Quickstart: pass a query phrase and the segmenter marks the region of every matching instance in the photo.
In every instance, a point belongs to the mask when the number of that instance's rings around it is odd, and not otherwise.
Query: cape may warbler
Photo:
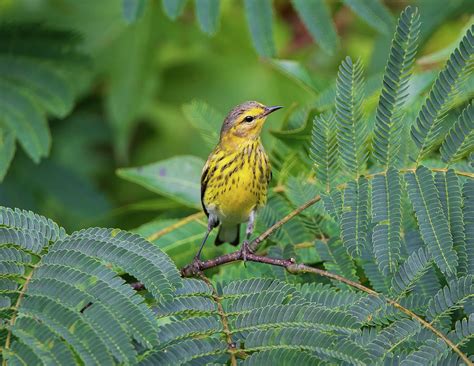
[[[219,143],[210,155],[202,171],[201,184],[201,200],[203,208],[208,218],[208,228],[195,259],[199,260],[202,249],[211,231],[220,224],[219,231],[214,244],[218,245],[228,242],[235,246],[239,244],[240,223],[248,222],[246,232],[246,240],[243,244],[242,250],[245,257],[248,252],[248,241],[253,231],[255,217],[257,210],[266,204],[267,187],[271,177],[271,169],[269,161],[261,142],[260,135],[264,122],[269,114],[283,107],[280,106],[268,107],[254,101],[250,101],[239,105],[230,111],[223,123],[221,130]]]

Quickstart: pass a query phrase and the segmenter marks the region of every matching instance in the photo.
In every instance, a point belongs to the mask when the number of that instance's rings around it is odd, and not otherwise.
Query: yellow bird
[[[233,108],[224,120],[221,130],[219,143],[210,155],[203,169],[201,179],[201,200],[204,211],[208,218],[208,226],[206,234],[196,255],[195,260],[200,260],[201,251],[211,231],[220,224],[219,231],[214,244],[218,245],[227,242],[237,246],[239,242],[240,223],[247,222],[246,239],[242,246],[244,259],[249,250],[248,241],[253,231],[256,212],[266,204],[268,183],[271,179],[271,168],[268,157],[261,142],[260,135],[264,123],[268,115],[283,107],[279,106],[268,107],[255,101],[248,101]]]

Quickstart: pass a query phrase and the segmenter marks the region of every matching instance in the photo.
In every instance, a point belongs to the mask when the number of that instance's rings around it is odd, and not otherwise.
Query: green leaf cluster
[[[115,229],[89,228],[70,233],[51,220],[27,210],[0,207],[0,358],[8,365],[24,364],[271,365],[371,365],[462,364],[458,354],[414,315],[424,320],[448,338],[463,353],[472,357],[474,302],[474,203],[472,83],[473,28],[469,25],[439,74],[417,70],[415,54],[435,19],[425,24],[427,5],[403,9],[397,23],[381,2],[348,0],[343,2],[385,39],[393,35],[384,60],[364,68],[362,59],[344,58],[334,79],[323,83],[297,61],[266,60],[311,93],[312,103],[290,107],[280,127],[263,137],[275,173],[267,205],[259,214],[256,232],[261,233],[297,207],[319,195],[322,199],[276,231],[259,249],[270,257],[289,258],[333,273],[379,293],[375,297],[339,281],[306,274],[295,275],[260,263],[234,264],[213,269],[202,279],[181,279],[178,268],[191,261],[207,226],[204,214],[200,213],[199,180],[203,159],[187,154],[143,166],[118,169],[118,176],[163,196],[155,201],[135,204],[161,214],[130,232]],[[9,35],[20,32],[19,41],[0,45],[0,66],[13,71],[0,73],[1,109],[0,168],[7,169],[17,140],[34,161],[46,155],[50,146],[45,116],[63,117],[70,111],[81,88],[74,71],[88,63],[71,44],[74,35],[42,28],[34,34],[29,29],[5,27]],[[105,100],[105,113],[111,117],[118,155],[124,157],[136,116],[154,114],[168,118],[167,107],[150,111],[138,90],[152,88],[147,72],[154,62],[171,62],[146,57],[155,40],[151,31],[157,17],[154,1],[124,0],[120,11],[131,32],[118,39],[128,46],[103,57],[110,62],[110,70],[104,70],[111,93]],[[335,7],[328,1],[294,1],[291,5],[323,51],[334,55],[342,44],[329,16]],[[255,48],[266,58],[278,53],[272,35],[276,10],[271,1],[247,1],[242,2]],[[223,112],[199,100],[183,105],[182,112],[210,148],[216,143]],[[217,31],[221,1],[197,0],[194,7],[200,28],[209,35]],[[161,1],[164,14],[173,20],[186,13],[186,1]],[[234,249],[224,246],[217,248],[208,244],[203,253],[207,259]],[[127,53],[141,56],[127,64],[119,61]],[[31,128],[14,130],[22,123],[28,125],[42,120]],[[411,315],[393,306],[393,300],[410,311]],[[175,60],[183,56],[172,48]]]

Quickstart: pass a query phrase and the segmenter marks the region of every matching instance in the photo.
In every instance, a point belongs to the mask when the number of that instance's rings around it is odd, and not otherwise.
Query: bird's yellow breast
[[[202,183],[203,187],[202,201],[207,211],[216,214],[221,222],[228,224],[246,222],[252,210],[257,209],[265,205],[266,201],[268,183],[271,175],[271,168],[266,154],[259,140],[255,140],[232,152],[222,150],[218,147],[210,156],[203,171]]]

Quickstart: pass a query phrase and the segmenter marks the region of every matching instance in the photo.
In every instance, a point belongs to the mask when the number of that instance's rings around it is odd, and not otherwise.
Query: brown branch
[[[300,206],[291,212],[286,216],[280,220],[256,238],[250,243],[249,247],[252,252],[256,251],[261,243],[283,225],[297,215],[307,208],[313,205],[321,200],[321,196],[319,194],[304,204]]]
[[[327,271],[301,264],[297,264],[294,258],[284,259],[272,258],[258,255],[251,253],[246,253],[246,260],[252,262],[264,263],[277,266],[284,267],[289,272],[293,274],[306,273],[312,273],[341,282],[358,289],[372,296],[380,297],[379,293],[363,285],[336,274]],[[196,261],[182,269],[181,272],[183,276],[188,277],[197,275],[201,276],[203,270],[216,267],[220,265],[237,261],[243,260],[243,254],[240,250],[235,252],[217,257],[213,259],[202,262]],[[409,316],[420,323],[444,341],[453,351],[457,353],[468,366],[473,366],[473,364],[465,354],[441,332],[419,316],[395,301],[384,297],[386,302]]]

